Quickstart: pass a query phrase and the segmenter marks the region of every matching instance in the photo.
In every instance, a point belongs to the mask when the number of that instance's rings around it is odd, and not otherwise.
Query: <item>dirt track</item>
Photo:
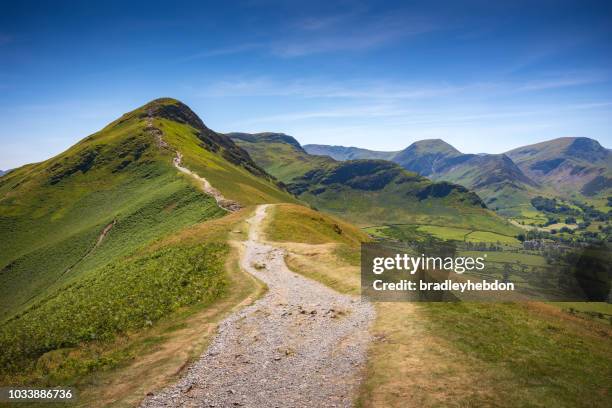
[[[254,304],[232,315],[221,323],[217,334],[208,349],[176,384],[144,400],[142,407],[173,407],[178,406],[197,407],[352,407],[360,379],[370,337],[368,330],[374,316],[373,307],[357,298],[339,294],[323,285],[291,272],[285,264],[283,251],[262,241],[260,231],[268,206],[258,206],[254,215],[248,220],[250,227],[248,240],[244,244],[241,264],[244,269],[268,285],[269,291]]]

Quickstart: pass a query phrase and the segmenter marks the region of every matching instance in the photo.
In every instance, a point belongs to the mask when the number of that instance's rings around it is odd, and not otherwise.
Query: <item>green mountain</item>
[[[530,191],[538,185],[529,178],[505,155],[480,154],[463,154],[452,146],[440,139],[429,139],[415,142],[405,149],[398,152],[375,152],[361,149],[362,156],[369,158],[375,158],[377,154],[372,154],[368,157],[368,153],[380,153],[404,168],[437,181],[447,181],[461,185],[476,192],[490,208],[494,208],[500,212],[509,215],[517,211],[518,207],[530,201]],[[322,146],[317,151],[326,151]],[[336,145],[329,148],[340,149]]]
[[[230,133],[226,135],[230,137],[236,144],[246,150],[255,159],[256,163],[283,183],[287,183],[311,170],[335,162],[331,158],[323,156],[313,156],[307,153],[293,137],[280,133],[259,133],[255,134],[239,133]]]
[[[224,289],[224,258],[228,251],[228,244],[200,242],[186,247],[173,244],[156,250],[149,249],[153,243],[195,224],[220,217],[228,212],[219,206],[228,201],[241,206],[267,202],[296,202],[295,198],[279,186],[278,182],[252,161],[249,155],[228,137],[208,129],[196,114],[179,101],[167,98],[153,101],[125,115],[51,159],[12,170],[0,179],[0,321],[0,371],[23,368],[21,360],[35,359],[46,351],[77,344],[82,341],[112,336],[116,332],[141,327],[184,305],[216,298]],[[184,173],[190,171],[204,178],[217,190],[209,194],[202,190],[202,181]]]
[[[394,154],[390,159],[405,168],[425,176],[433,176],[441,172],[446,163],[463,156],[459,151],[449,144],[439,139],[432,139],[415,142],[407,148]],[[461,162],[461,159],[455,161],[457,164]]]
[[[506,153],[522,170],[528,176],[539,183],[559,193],[568,194],[578,191],[587,196],[591,196],[608,191],[612,188],[612,155],[609,150],[603,147],[595,140],[587,138],[564,137],[515,149]]]
[[[199,191],[192,181],[179,174],[172,164],[176,150],[182,153],[184,166],[204,177],[225,196],[244,205],[266,202],[296,201],[277,186],[275,180],[253,162],[247,153],[227,137],[212,131],[185,105],[172,99],[160,99],[129,113],[55,157],[43,162],[24,166],[9,173],[0,180],[0,236],[12,238],[0,240],[0,317],[31,303],[51,286],[59,286],[73,277],[92,270],[113,258],[124,254],[149,240],[225,212],[216,205],[215,200]],[[98,245],[106,228],[113,230]]]
[[[286,184],[288,189],[301,199],[320,209],[345,218],[359,225],[390,224],[434,224],[483,229],[512,235],[514,229],[486,208],[478,196],[461,186],[446,182],[434,183],[426,178],[407,171],[395,163],[382,160],[359,160],[337,161],[328,156],[311,155],[289,136],[268,133],[251,135],[240,134],[232,136],[237,144],[247,150],[256,163]]]
[[[354,147],[350,147],[313,144],[308,144],[303,147],[305,151],[312,155],[328,156],[339,161],[365,159],[375,159],[390,160],[397,152],[390,152],[376,151]]]

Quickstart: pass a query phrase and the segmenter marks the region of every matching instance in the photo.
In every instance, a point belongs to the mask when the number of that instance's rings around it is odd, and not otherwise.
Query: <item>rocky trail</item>
[[[353,405],[366,357],[366,350],[370,340],[369,327],[374,318],[374,310],[371,304],[362,302],[359,298],[340,294],[319,283],[293,273],[285,264],[283,251],[263,241],[261,237],[262,224],[265,219],[267,206],[261,205],[248,221],[250,225],[248,240],[243,243],[241,267],[267,284],[269,291],[253,304],[231,315],[221,323],[208,349],[185,373],[177,383],[153,395],[149,395],[142,403],[143,407],[349,407]]]
[[[240,204],[234,201],[227,199],[205,179],[182,165],[182,154],[176,150],[176,155],[173,161],[174,166],[181,172],[197,180],[201,185],[204,192],[212,196],[220,207],[232,212],[236,211],[242,208]]]
[[[198,181],[205,193],[212,196],[220,207],[228,211],[233,212],[238,210],[243,207],[237,202],[227,199],[204,178],[182,165],[182,154],[177,150],[172,149],[169,145],[163,138],[163,131],[157,127],[154,126],[152,113],[150,110],[148,113],[146,130],[156,138],[158,146],[163,149],[174,151],[175,155],[173,159],[173,164],[176,169]]]

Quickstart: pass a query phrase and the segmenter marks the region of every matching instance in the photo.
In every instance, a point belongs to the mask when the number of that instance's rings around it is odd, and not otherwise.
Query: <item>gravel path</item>
[[[173,165],[181,172],[188,175],[193,178],[200,182],[204,192],[212,196],[220,207],[232,212],[236,211],[242,208],[241,205],[234,201],[227,199],[204,178],[193,172],[187,168],[182,166],[182,154],[176,150],[176,155],[173,161]]]
[[[339,294],[323,285],[291,272],[285,264],[282,250],[261,242],[260,229],[268,207],[262,204],[248,221],[250,225],[249,237],[244,246],[244,254],[241,264],[244,269],[268,285],[269,291],[255,303],[230,316],[220,324],[218,333],[207,350],[176,384],[143,400],[142,407],[323,407],[350,407],[354,401],[370,338],[368,328],[374,317],[374,308],[358,298]]]

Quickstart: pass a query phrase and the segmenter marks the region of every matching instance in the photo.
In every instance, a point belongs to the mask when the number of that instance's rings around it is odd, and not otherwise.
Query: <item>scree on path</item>
[[[260,205],[249,220],[249,237],[245,242],[241,267],[268,285],[269,291],[253,304],[231,315],[221,323],[207,351],[189,368],[177,383],[153,395],[149,395],[142,403],[142,407],[348,407],[353,405],[363,371],[370,336],[368,330],[374,318],[374,307],[359,298],[340,294],[319,283],[292,272],[285,264],[283,250],[262,242],[260,228],[266,215],[267,205]]]

